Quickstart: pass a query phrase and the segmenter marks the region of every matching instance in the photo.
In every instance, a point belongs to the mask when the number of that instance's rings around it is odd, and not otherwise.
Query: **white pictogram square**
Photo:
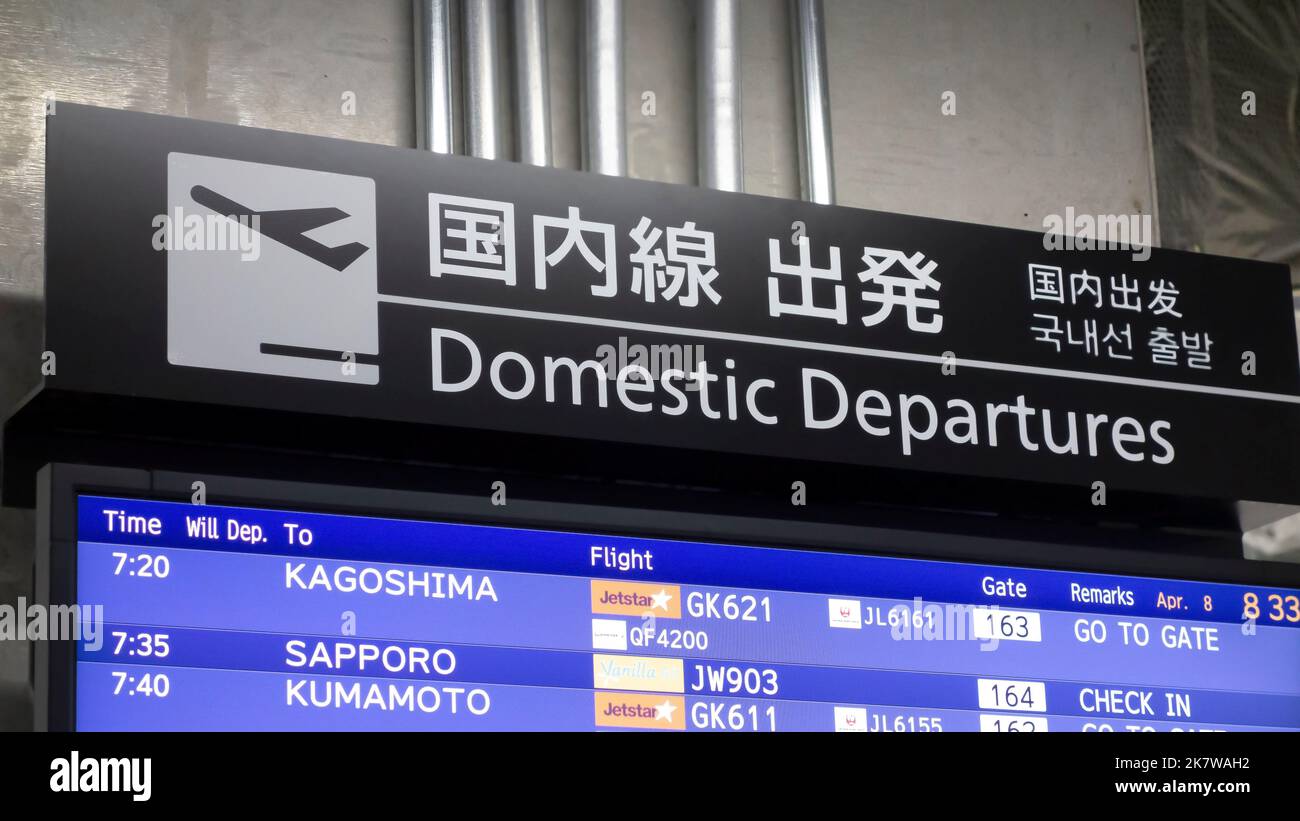
[[[168,155],[168,219],[173,223],[172,240],[167,246],[168,361],[173,365],[369,384],[378,383],[378,302],[376,252],[375,184],[371,178],[173,152]],[[257,253],[203,241],[203,234],[185,234],[186,221],[196,230],[228,227],[256,215]]]

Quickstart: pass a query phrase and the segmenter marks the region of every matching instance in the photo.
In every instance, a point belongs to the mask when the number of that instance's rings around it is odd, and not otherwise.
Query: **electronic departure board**
[[[75,728],[83,730],[526,730],[1002,732],[1300,730],[1300,592],[1264,587],[479,525],[82,496],[78,499],[76,602],[103,606],[104,628],[78,642],[75,669]]]

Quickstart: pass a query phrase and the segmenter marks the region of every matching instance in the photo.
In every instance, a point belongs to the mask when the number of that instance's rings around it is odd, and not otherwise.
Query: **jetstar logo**
[[[677,619],[681,617],[681,591],[679,586],[642,583],[593,580],[591,584],[592,612],[602,614],[648,616]]]
[[[646,729],[685,730],[685,702],[683,696],[608,693],[596,692],[595,697],[595,723],[597,727],[616,727]]]

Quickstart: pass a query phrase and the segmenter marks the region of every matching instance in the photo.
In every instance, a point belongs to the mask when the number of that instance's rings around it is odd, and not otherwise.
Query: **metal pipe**
[[[803,198],[815,203],[832,204],[835,198],[824,11],[822,0],[791,0],[797,130],[799,146],[801,186]]]
[[[516,120],[518,132],[519,158],[525,164],[547,166],[552,164],[546,17],[546,0],[513,0],[513,25],[516,102]]]
[[[623,39],[623,0],[585,0],[581,51],[583,62],[582,103],[584,168],[601,174],[625,176],[627,170],[624,101]]]
[[[743,191],[743,157],[741,123],[739,61],[739,0],[700,0],[696,33],[697,59],[697,152],[700,184],[705,187],[728,191]]]
[[[419,148],[445,154],[454,152],[454,126],[452,84],[452,45],[450,0],[413,0],[415,43],[416,117],[416,143]]]
[[[466,130],[466,151],[469,155],[489,159],[500,159],[503,153],[503,139],[499,106],[501,83],[497,65],[499,18],[494,0],[464,0],[463,10],[464,78],[464,95]]]

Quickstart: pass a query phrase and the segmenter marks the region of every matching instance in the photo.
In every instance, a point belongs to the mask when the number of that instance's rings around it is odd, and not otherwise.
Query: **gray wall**
[[[1045,215],[1072,206],[1080,213],[1150,213],[1153,201],[1140,49],[1133,0],[910,0],[827,0],[828,42],[836,178],[842,204],[1035,229]],[[0,391],[0,410],[8,410],[36,381],[41,346],[43,155],[43,95],[74,101],[403,146],[413,145],[410,4],[405,0],[62,0],[0,0]],[[627,0],[626,64],[629,171],[635,177],[684,183],[695,181],[692,3],[687,0]],[[744,0],[742,23],[745,177],[749,192],[788,197],[798,193],[787,14],[784,0]],[[577,166],[576,1],[551,0],[549,24],[556,164]],[[29,594],[34,522],[27,511],[0,510],[0,603]],[[0,728],[29,726],[26,646],[0,641]],[[357,116],[343,116],[339,100],[346,90],[357,94]],[[944,91],[956,92],[957,116],[941,116]],[[644,91],[655,92],[656,116],[641,115]]]

